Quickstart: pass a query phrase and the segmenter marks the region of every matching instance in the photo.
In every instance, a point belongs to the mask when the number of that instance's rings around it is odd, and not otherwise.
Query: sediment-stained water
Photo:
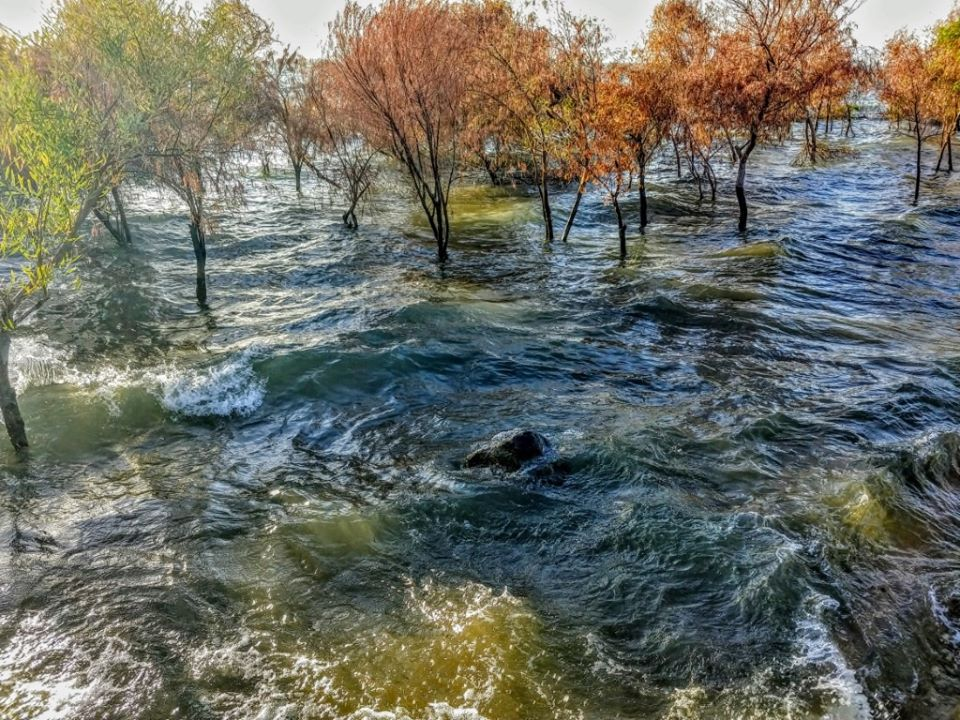
[[[192,260],[185,220],[149,190],[135,201],[136,251],[125,254],[104,237],[87,245],[80,293],[54,301],[15,347],[17,379],[34,449],[23,464],[4,448],[0,504],[0,717],[29,718],[683,719],[948,719],[960,705],[960,186],[946,175],[925,179],[919,208],[910,208],[910,148],[884,125],[863,122],[846,155],[816,168],[795,167],[795,146],[759,152],[750,179],[752,230],[738,237],[729,187],[717,207],[696,203],[696,190],[661,167],[650,188],[654,225],[629,239],[630,255],[621,265],[611,209],[589,197],[570,243],[543,246],[535,199],[486,188],[465,188],[456,199],[451,262],[440,270],[412,205],[382,191],[357,233],[340,227],[337,207],[315,197],[296,200],[288,178],[250,184],[245,208],[223,214],[209,255],[211,309],[200,312],[193,303]],[[546,433],[566,462],[551,476],[501,474],[459,465],[474,443],[518,425]]]

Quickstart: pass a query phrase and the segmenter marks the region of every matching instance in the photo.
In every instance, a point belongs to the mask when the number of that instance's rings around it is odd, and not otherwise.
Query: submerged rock
[[[498,434],[472,451],[464,460],[464,467],[497,467],[512,471],[518,470],[528,463],[538,460],[551,460],[556,458],[556,453],[545,436],[535,431],[526,429],[513,429]]]

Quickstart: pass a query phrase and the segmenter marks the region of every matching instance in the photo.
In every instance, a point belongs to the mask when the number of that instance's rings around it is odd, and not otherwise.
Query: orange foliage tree
[[[857,74],[854,57],[855,44],[849,34],[849,27],[831,27],[831,31],[810,55],[804,80],[799,84],[800,106],[797,114],[802,115],[804,124],[804,154],[811,164],[816,164],[821,151],[817,139],[820,123],[823,119],[825,136],[830,130],[834,120],[834,111],[839,110],[845,115],[848,130],[850,125],[848,99],[853,89]]]
[[[617,221],[621,258],[626,255],[626,226],[621,205],[622,196],[632,185],[635,157],[635,145],[630,136],[638,129],[634,116],[635,109],[632,103],[632,91],[628,68],[622,65],[613,65],[603,76],[597,90],[597,102],[593,122],[596,132],[591,169],[592,180],[605,191],[605,198],[613,207]]]
[[[531,15],[523,17],[499,4],[491,22],[484,23],[480,37],[481,56],[473,79],[477,104],[489,106],[492,119],[513,149],[513,156],[524,175],[531,177],[539,195],[546,242],[554,239],[554,227],[550,191],[555,136],[560,122],[558,108],[563,92],[553,65],[553,44],[550,32]]]
[[[713,62],[713,45],[717,29],[713,19],[696,0],[664,0],[654,10],[644,53],[658,78],[657,86],[662,102],[669,103],[672,122],[676,125],[685,144],[691,171],[697,181],[702,198],[702,181],[706,179],[711,189],[711,198],[715,201],[717,181],[712,161],[720,146],[718,141],[721,131],[713,107],[715,101],[710,69]]]
[[[960,129],[960,9],[957,9],[943,22],[936,26],[932,48],[931,67],[936,85],[936,102],[941,125],[941,146],[936,170],[940,171],[945,156],[947,161],[947,171],[953,171],[952,135]]]
[[[348,204],[341,218],[348,228],[355,229],[359,226],[357,212],[374,183],[378,174],[377,156],[381,151],[362,136],[361,125],[351,116],[339,75],[332,71],[328,61],[319,61],[313,65],[311,76],[307,86],[306,122],[309,136],[318,153],[316,158],[308,157],[305,161],[319,179],[335,189]]]
[[[594,19],[574,15],[559,7],[556,12],[552,27],[553,40],[555,48],[552,65],[564,90],[562,100],[557,104],[558,126],[554,144],[561,179],[568,182],[575,181],[577,185],[575,196],[560,240],[566,242],[573,227],[585,189],[590,178],[594,152],[593,145],[597,134],[593,122],[598,100],[599,85],[604,75],[604,32]]]
[[[711,65],[704,69],[713,88],[712,108],[715,122],[722,127],[737,165],[736,192],[739,209],[739,230],[746,231],[748,212],[745,191],[747,163],[758,143],[777,138],[795,117],[797,109],[810,94],[827,85],[829,79],[816,72],[813,59],[832,48],[838,36],[849,36],[849,17],[856,5],[850,0],[726,0]]]
[[[260,91],[262,106],[270,139],[284,147],[294,171],[296,193],[300,193],[302,189],[301,180],[302,170],[314,151],[309,115],[307,86],[311,75],[310,64],[296,51],[286,47],[280,53],[270,52],[261,64]]]
[[[339,77],[349,114],[363,127],[363,134],[402,165],[425,214],[437,246],[438,262],[447,260],[450,235],[449,196],[465,146],[469,77],[465,70],[475,52],[477,34],[465,8],[439,0],[387,0],[381,6],[366,9],[351,1],[331,24],[331,68]]]
[[[936,135],[937,114],[934,102],[936,83],[931,68],[931,48],[922,44],[915,36],[901,32],[889,40],[885,47],[880,94],[890,113],[908,120],[916,149],[915,176],[913,204],[919,201],[923,142]]]

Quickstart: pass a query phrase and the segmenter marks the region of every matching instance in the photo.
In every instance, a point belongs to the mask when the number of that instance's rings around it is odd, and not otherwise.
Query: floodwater
[[[250,184],[245,207],[224,213],[210,248],[210,310],[195,307],[187,223],[173,205],[147,190],[131,201],[136,248],[127,254],[102,236],[86,246],[79,293],[58,295],[15,345],[17,380],[33,446],[28,463],[0,454],[0,718],[26,719],[420,719],[933,720],[956,718],[960,690],[960,179],[925,177],[919,208],[911,208],[910,144],[882,124],[861,123],[843,156],[812,169],[793,166],[796,146],[758,151],[749,176],[752,228],[738,237],[730,186],[715,209],[663,166],[650,186],[653,226],[629,237],[629,256],[621,264],[612,210],[592,195],[569,244],[542,245],[535,199],[513,192],[468,187],[457,194],[451,262],[440,271],[413,205],[386,191],[373,201],[355,234],[339,226],[339,210],[311,185],[298,201],[286,176]],[[461,468],[472,445],[513,426],[546,433],[566,462],[552,475]],[[570,193],[557,198],[561,223]]]

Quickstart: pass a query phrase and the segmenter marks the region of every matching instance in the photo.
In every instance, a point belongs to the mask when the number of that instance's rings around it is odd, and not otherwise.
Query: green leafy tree
[[[10,347],[13,333],[43,305],[57,276],[69,272],[76,257],[74,248],[80,225],[100,199],[92,190],[103,167],[102,158],[92,158],[85,148],[91,126],[79,106],[50,98],[21,44],[7,39],[0,50],[0,246],[0,264],[4,271],[0,291],[0,412],[14,448],[24,450],[28,444],[25,426],[10,375]]]
[[[108,190],[93,212],[121,245],[131,245],[132,237],[121,195],[121,185],[141,158],[144,147],[143,136],[150,122],[155,121],[162,115],[180,80],[167,71],[169,53],[175,48],[175,29],[183,14],[168,0],[62,0],[48,17],[36,40],[34,51],[37,66],[50,95],[70,98],[92,122],[87,150],[103,157],[98,185],[105,185]]]
[[[261,58],[272,41],[271,27],[239,0],[221,0],[209,6],[200,17],[186,10],[178,15],[173,31],[166,36],[167,47],[156,57],[161,60],[148,76],[142,78],[148,119],[143,136],[144,147],[142,168],[151,178],[185,202],[189,215],[189,226],[196,262],[196,296],[201,307],[207,303],[206,263],[210,205],[239,198],[243,168],[237,158],[255,135],[260,119],[257,82]]]

